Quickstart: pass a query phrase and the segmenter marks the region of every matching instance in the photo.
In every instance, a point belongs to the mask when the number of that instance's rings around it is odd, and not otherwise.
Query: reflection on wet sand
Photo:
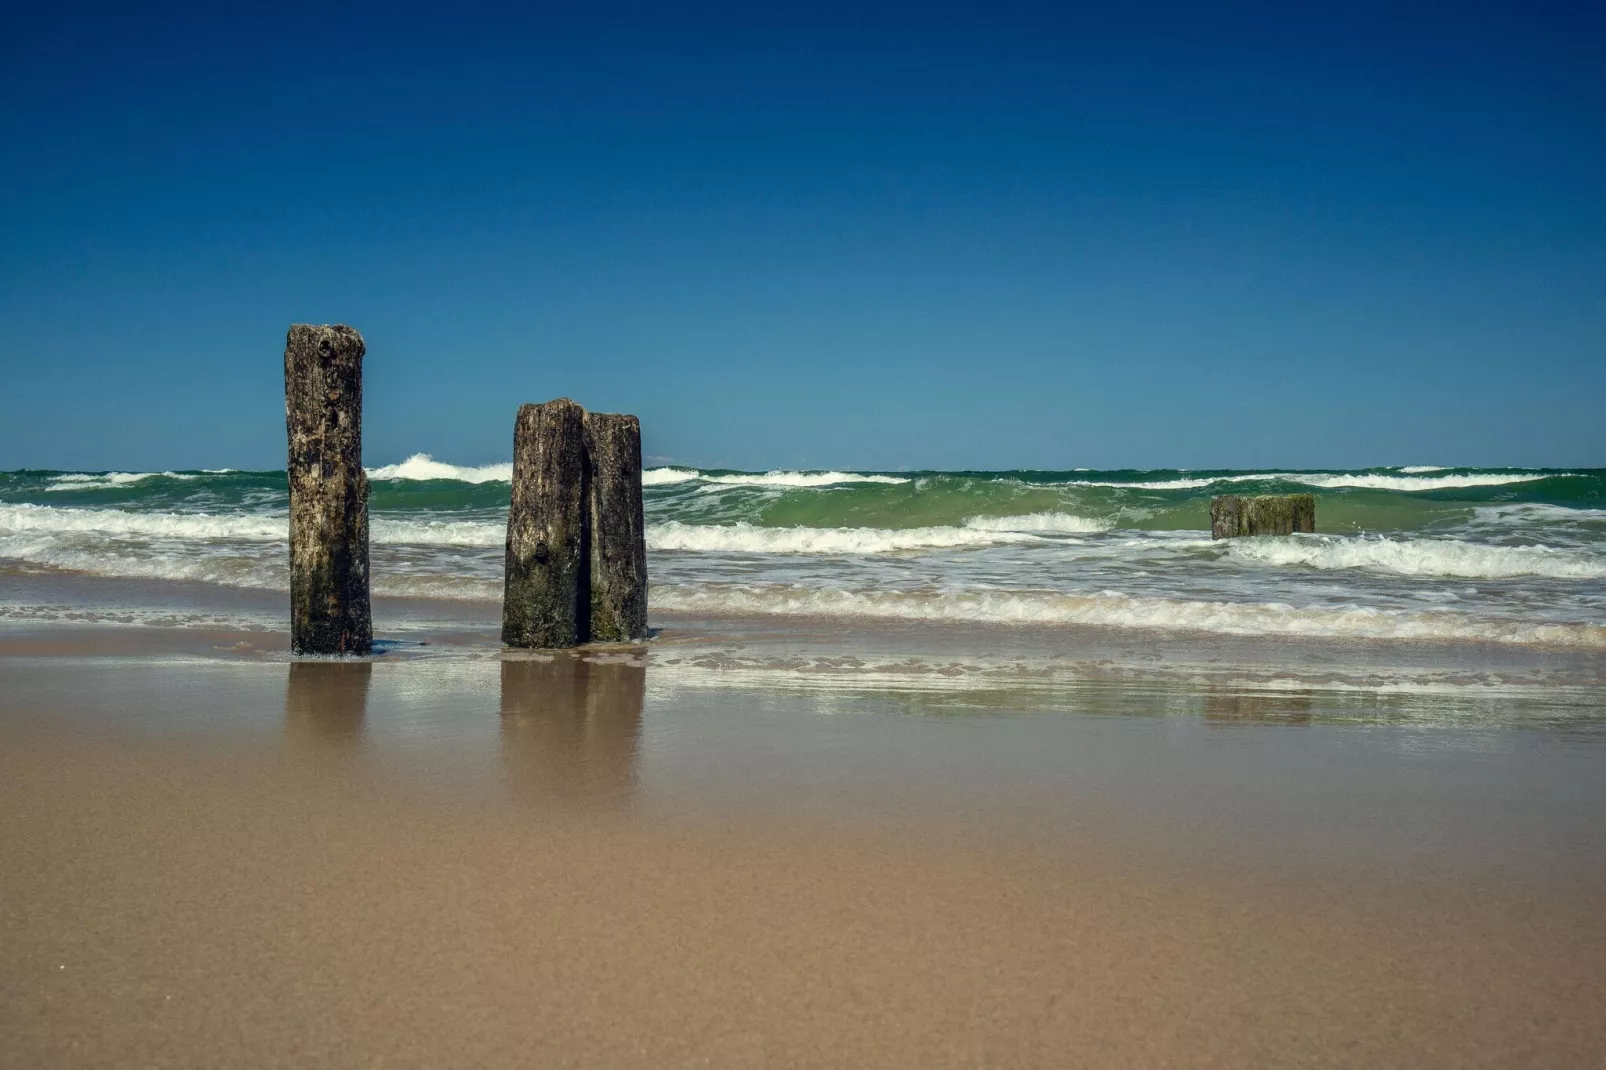
[[[370,662],[332,662],[293,662],[289,666],[285,696],[285,731],[287,739],[308,749],[355,750],[362,742],[372,667]]]
[[[628,799],[635,788],[646,673],[645,662],[629,659],[609,659],[560,654],[503,660],[501,667],[501,738],[508,779],[516,795],[528,798],[595,801]]]
[[[1203,720],[1207,723],[1221,725],[1266,724],[1309,725],[1312,721],[1312,696],[1307,692],[1237,694],[1209,693],[1204,698]]]

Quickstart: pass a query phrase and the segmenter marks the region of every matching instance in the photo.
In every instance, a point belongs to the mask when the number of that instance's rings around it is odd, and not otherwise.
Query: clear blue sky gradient
[[[10,9],[1,37],[0,296],[0,468],[282,467],[282,339],[290,322],[347,322],[367,337],[366,451],[371,464],[423,451],[463,464],[507,458],[516,403],[568,394],[591,408],[640,413],[650,454],[708,467],[1338,467],[1414,463],[1561,466],[1606,465],[1606,15],[1596,6],[984,5],[752,4],[298,9],[293,5]]]

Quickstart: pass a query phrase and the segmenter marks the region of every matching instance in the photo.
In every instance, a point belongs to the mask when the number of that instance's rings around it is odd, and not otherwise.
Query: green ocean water
[[[971,518],[1066,512],[1123,528],[1157,531],[1207,529],[1210,498],[1217,494],[1318,493],[1322,530],[1334,532],[1425,532],[1469,520],[1480,507],[1528,504],[1583,509],[1606,507],[1606,469],[1553,471],[1453,468],[1403,475],[1400,469],[1376,468],[1349,472],[1269,472],[1168,470],[842,473],[846,477],[877,476],[888,483],[849,479],[812,486],[788,485],[782,472],[771,482],[721,483],[725,479],[763,479],[765,474],[727,470],[653,469],[654,474],[696,473],[692,478],[648,485],[645,492],[649,512],[658,519],[698,523],[747,523],[768,527],[844,527],[898,529],[959,525]],[[283,471],[196,472],[163,473],[79,473],[32,471],[0,473],[0,504],[158,512],[275,513],[288,508]],[[375,513],[408,516],[478,515],[507,509],[510,490],[504,479],[382,478],[373,480],[370,504]],[[479,478],[489,469],[459,469]]]
[[[1385,641],[1445,640],[1606,648],[1606,469],[1377,468],[1351,471],[750,472],[659,467],[643,474],[654,611],[1091,626],[1244,635],[1297,635]],[[52,577],[101,577],[267,590],[284,590],[288,501],[283,472],[192,471],[150,473],[0,472],[0,612],[43,613],[36,586]],[[494,602],[500,597],[510,465],[456,466],[420,456],[370,470],[374,589],[381,595]],[[1301,493],[1317,498],[1317,535],[1211,542],[1207,530],[1213,495]],[[6,601],[6,576],[28,576],[35,594]]]

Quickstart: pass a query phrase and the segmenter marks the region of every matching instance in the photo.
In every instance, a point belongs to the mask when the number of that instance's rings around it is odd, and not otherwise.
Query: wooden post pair
[[[635,416],[588,413],[568,399],[521,407],[516,422],[512,504],[509,512],[502,636],[508,646],[564,647],[592,641],[624,641],[647,637],[647,586],[642,499],[640,424]],[[361,449],[363,338],[350,326],[292,325],[284,351],[290,511],[291,646],[295,654],[367,655],[372,647],[367,479]]]
[[[502,640],[511,647],[570,647],[587,642],[619,642],[647,637],[647,580],[644,533],[640,424],[636,416],[587,412],[569,398],[521,406],[515,424],[512,494],[507,535]]]

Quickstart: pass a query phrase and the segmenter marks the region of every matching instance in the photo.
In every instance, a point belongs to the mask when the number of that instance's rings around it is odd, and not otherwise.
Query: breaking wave
[[[1245,635],[1293,635],[1336,638],[1476,641],[1606,648],[1606,626],[1576,623],[1551,624],[1486,619],[1451,611],[1413,612],[1357,607],[1295,606],[1279,603],[1245,603],[1130,596],[1112,592],[1093,594],[988,591],[955,593],[832,591],[786,586],[755,587],[714,584],[653,589],[654,608],[683,612],[865,617],[987,623],[1065,624]]]
[[[952,526],[894,529],[860,528],[760,527],[744,522],[720,525],[693,525],[675,521],[649,526],[645,537],[650,550],[743,553],[863,555],[922,549],[973,547],[1038,541],[1039,536],[1023,532]]]
[[[166,471],[134,473],[118,472],[96,473],[65,473],[51,477],[46,491],[73,491],[99,489],[133,485],[149,479],[160,477],[182,480],[191,480],[199,478],[194,474]]]
[[[1064,485],[1120,489],[1163,490],[1191,490],[1220,485],[1250,482],[1287,482],[1328,489],[1349,488],[1413,492],[1503,485],[1566,477],[1571,473],[1489,473],[1450,475],[1444,476],[1329,473],[1278,473],[1269,472],[1212,476],[1187,477],[1151,481],[1069,480]],[[1398,470],[1404,473],[1423,473],[1443,470],[1433,466],[1417,466]]]
[[[643,486],[651,486],[670,485],[699,479],[702,474],[694,470],[670,467],[661,467],[643,470]]]
[[[1560,477],[1565,478],[1568,473],[1547,474],[1541,473],[1507,474],[1487,473],[1440,476],[1397,476],[1366,474],[1343,474],[1323,475],[1301,474],[1285,477],[1294,481],[1321,488],[1352,488],[1400,491],[1405,492],[1507,485]]]
[[[819,487],[857,483],[888,484],[905,484],[911,482],[909,478],[884,475],[831,471],[816,472],[786,471],[778,470],[760,474],[734,473],[718,475],[697,473],[696,478],[708,484],[788,488]]]
[[[473,484],[492,482],[511,482],[512,462],[473,466],[460,466],[434,460],[428,453],[418,453],[397,464],[383,466],[366,470],[370,480],[452,480]]]
[[[110,509],[60,509],[29,504],[0,506],[0,537],[53,534],[83,534],[112,538],[127,537],[199,541],[288,542],[288,516],[281,514],[136,513]],[[505,543],[505,524],[473,520],[395,519],[375,517],[370,521],[373,541],[382,544],[494,547]]]
[[[710,473],[692,469],[672,467],[659,467],[643,470],[643,486],[662,486],[695,481],[712,486],[744,486],[786,488],[822,487],[856,483],[901,484],[911,482],[908,478],[884,475],[834,471],[772,471],[764,473]],[[492,482],[511,482],[512,462],[472,466],[463,466],[437,461],[428,453],[418,453],[397,464],[367,469],[370,480],[450,480],[473,484]]]
[[[1260,481],[1283,478],[1279,476],[1254,474],[1250,475],[1203,477],[1184,477],[1153,481],[1124,481],[1070,480],[1065,482],[1066,486],[1093,487],[1117,489],[1176,490],[1198,489],[1218,484],[1248,481]]]
[[[966,528],[979,531],[1029,533],[1060,533],[1067,534],[1104,532],[1112,527],[1111,522],[1072,514],[1053,512],[994,517],[970,517],[963,523]]]
[[[213,515],[201,513],[140,513],[109,509],[62,509],[31,504],[0,505],[0,536],[40,533],[68,533],[184,539],[288,540],[288,517],[256,514]]]
[[[1436,576],[1493,579],[1533,576],[1567,579],[1606,579],[1606,559],[1592,553],[1541,546],[1505,546],[1440,539],[1338,538],[1322,536],[1297,536],[1232,541],[1226,555],[1234,561],[1279,566],[1305,566],[1317,569],[1360,569],[1412,576]]]
[[[1113,592],[1090,594],[990,591],[966,593],[880,592],[823,590],[792,586],[703,585],[653,588],[654,608],[687,612],[859,617],[1017,624],[1066,624],[1243,635],[1292,635],[1333,638],[1474,641],[1606,648],[1606,626],[1580,623],[1540,623],[1482,618],[1454,611],[1405,611],[1368,608],[1186,600],[1160,597],[1136,597]]]

